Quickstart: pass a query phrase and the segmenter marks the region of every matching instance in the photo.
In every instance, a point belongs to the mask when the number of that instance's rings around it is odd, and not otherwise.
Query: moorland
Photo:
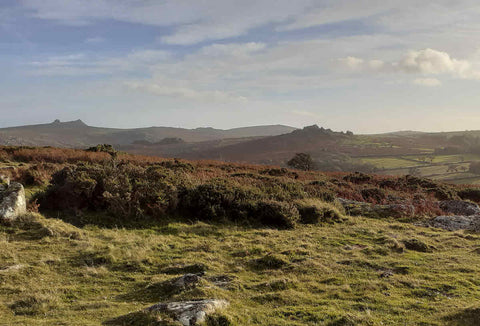
[[[230,304],[207,318],[205,325],[477,325],[480,315],[479,296],[480,234],[468,230],[449,231],[433,227],[430,222],[436,216],[446,214],[437,203],[442,200],[465,200],[480,203],[480,188],[470,185],[456,185],[414,176],[389,176],[363,173],[302,171],[263,165],[172,159],[126,154],[105,146],[90,150],[44,147],[0,147],[0,173],[25,185],[29,213],[12,222],[0,224],[0,325],[179,325],[169,315],[145,312],[141,310],[156,303],[202,299],[224,299]],[[413,208],[411,213],[394,210],[368,216],[354,213],[341,204],[340,199],[363,204]],[[190,287],[171,289],[172,281],[187,273],[198,275],[201,279]]]

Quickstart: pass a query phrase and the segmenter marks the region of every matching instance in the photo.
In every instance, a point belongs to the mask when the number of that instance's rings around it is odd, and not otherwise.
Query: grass
[[[474,325],[480,291],[480,236],[461,232],[449,232],[385,220],[354,218],[345,223],[322,225],[302,225],[293,230],[276,230],[265,228],[242,228],[232,224],[176,223],[137,229],[111,229],[89,226],[79,229],[61,221],[34,215],[13,226],[0,226],[0,283],[0,325],[97,325],[164,300],[168,301],[201,298],[222,298],[232,303],[220,314],[236,325],[440,325],[462,319]],[[161,292],[163,283],[194,263],[206,270],[205,280],[199,288],[181,293]],[[431,248],[430,253],[405,249],[402,242],[416,239]],[[208,277],[228,276],[228,286],[215,286]],[[42,233],[33,232],[40,227],[49,228],[52,232]]]
[[[371,158],[363,158],[361,159],[362,163],[366,163],[371,164],[378,168],[383,169],[384,169],[406,168],[418,165],[414,162],[407,160],[405,160],[400,157],[396,158],[388,157],[379,157],[377,158],[373,157]]]

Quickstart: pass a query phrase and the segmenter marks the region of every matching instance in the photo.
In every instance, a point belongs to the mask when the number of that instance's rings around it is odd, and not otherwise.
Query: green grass
[[[361,161],[363,163],[371,164],[378,168],[383,169],[388,169],[405,168],[415,166],[420,166],[424,164],[420,164],[407,160],[406,160],[400,157],[370,157],[368,158],[362,158]]]
[[[444,325],[453,316],[467,320],[461,325],[475,325],[480,294],[480,235],[449,232],[390,221],[351,217],[348,222],[330,225],[300,226],[293,230],[249,229],[229,224],[223,225],[171,223],[156,227],[132,229],[110,229],[91,226],[79,229],[60,221],[36,216],[14,226],[0,226],[0,325],[96,325],[161,301],[215,297],[230,300],[230,306],[220,313],[237,325]],[[172,267],[202,263],[208,276],[228,275],[232,280],[227,287],[217,287],[206,281],[200,288],[182,293],[167,294],[153,291],[162,282],[173,278]],[[420,252],[403,249],[402,240],[417,239],[434,248],[431,252]],[[394,273],[389,277],[381,277],[386,270]]]

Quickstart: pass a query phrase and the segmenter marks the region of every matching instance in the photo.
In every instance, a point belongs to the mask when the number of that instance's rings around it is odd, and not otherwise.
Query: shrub
[[[356,173],[349,174],[343,178],[345,181],[355,183],[355,184],[364,183],[368,182],[372,180],[372,177],[369,175],[359,172],[354,172]]]
[[[304,200],[296,202],[296,206],[299,212],[300,216],[300,222],[306,224],[328,223],[332,223],[341,222],[347,219],[344,214],[340,212],[340,210],[332,204],[323,202],[316,200]]]
[[[303,153],[296,153],[294,157],[287,162],[287,165],[290,167],[301,170],[308,171],[312,170],[314,167],[314,163],[312,158],[309,154]]]
[[[123,164],[116,167],[108,165],[79,165],[75,167],[67,167],[54,174],[50,185],[41,201],[41,207],[48,209],[54,209],[80,211],[85,210],[104,210],[118,217],[130,217],[139,218],[147,216],[161,216],[170,208],[175,207],[177,199],[177,189],[175,183],[182,183],[182,176],[178,174],[174,175],[171,171],[161,167],[155,166],[144,168],[137,165]]]
[[[283,202],[271,201],[261,201],[256,204],[255,211],[255,215],[258,220],[261,224],[282,229],[290,229],[295,227],[295,225],[300,218],[299,213],[297,209],[294,205],[287,203]]]
[[[384,190],[380,188],[367,188],[360,190],[361,194],[364,199],[364,200],[376,203],[380,203],[384,201],[386,199],[386,195]]]
[[[230,184],[225,180],[217,179],[209,183],[200,185],[193,188],[186,188],[180,194],[179,200],[180,212],[201,220],[223,220],[227,219],[232,220],[238,220],[245,219],[252,215],[253,206],[251,201],[255,201],[262,197],[261,193],[252,189],[243,186]]]
[[[480,188],[469,188],[458,191],[458,193],[459,197],[464,200],[470,200],[479,203],[480,201]]]

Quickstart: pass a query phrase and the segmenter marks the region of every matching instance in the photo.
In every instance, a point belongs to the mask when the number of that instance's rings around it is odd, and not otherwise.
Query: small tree
[[[287,162],[287,166],[297,169],[307,171],[311,170],[314,168],[314,164],[313,160],[309,154],[303,153],[296,153],[294,157]]]

